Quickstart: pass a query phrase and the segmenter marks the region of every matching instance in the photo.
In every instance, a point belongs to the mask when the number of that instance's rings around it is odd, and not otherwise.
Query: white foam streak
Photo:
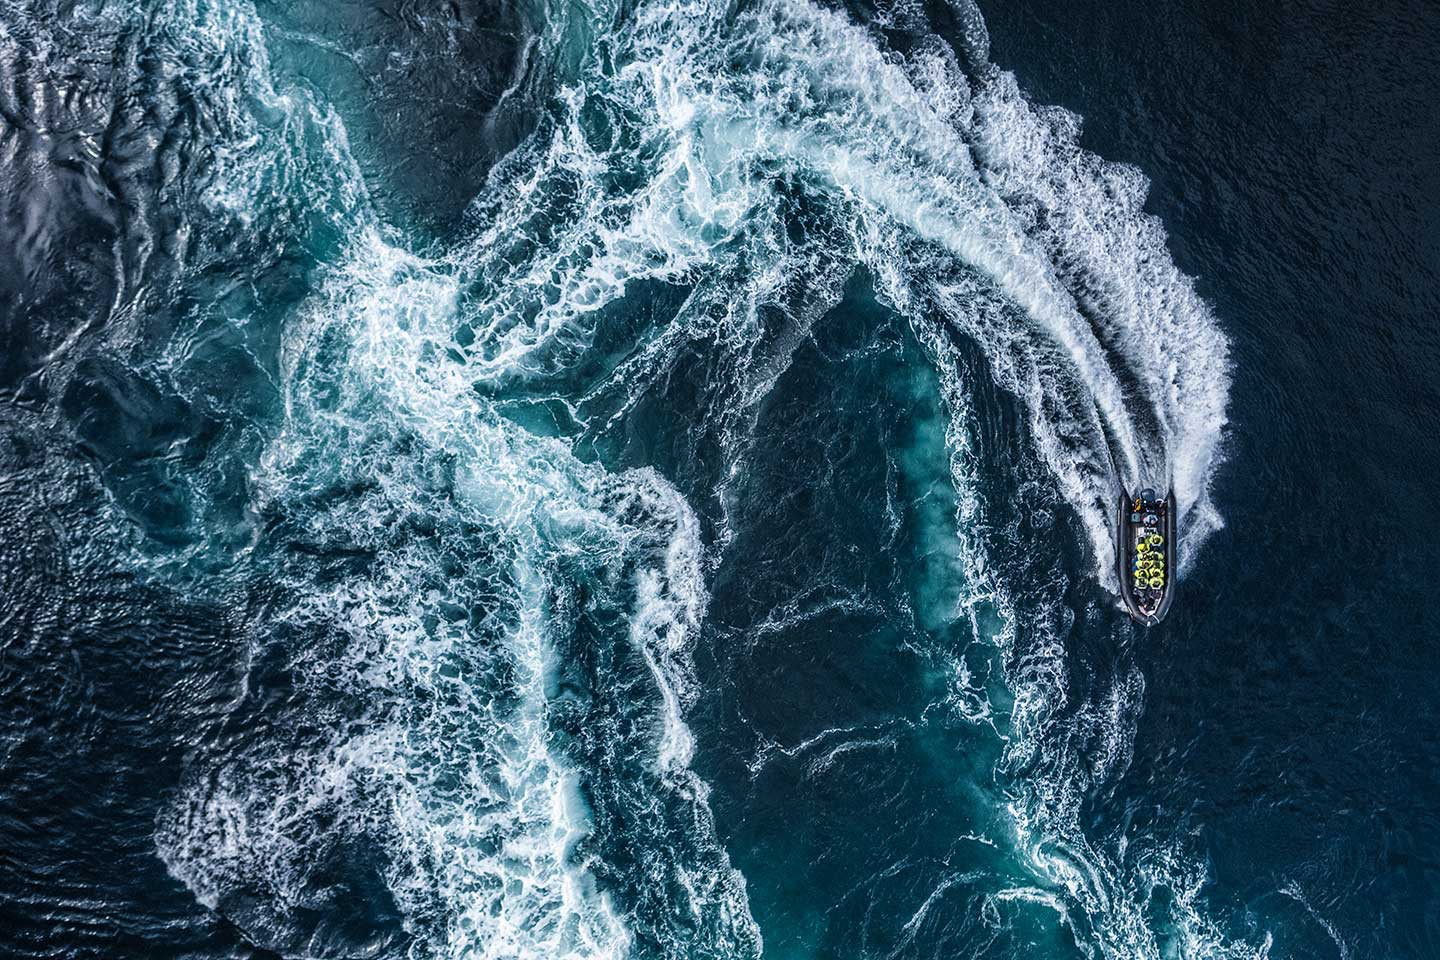
[[[656,475],[651,476],[655,490],[675,508],[671,514],[674,533],[664,555],[663,569],[643,569],[636,577],[636,612],[630,622],[631,639],[643,655],[664,702],[663,731],[657,760],[663,772],[672,772],[689,766],[694,750],[693,738],[683,719],[683,711],[695,697],[688,659],[688,645],[699,625],[708,596],[703,583],[702,550],[698,522],[692,510]]]
[[[1132,429],[1118,383],[1106,364],[1094,332],[1082,321],[1047,260],[1022,231],[1007,206],[979,178],[968,147],[947,115],[939,115],[917,92],[902,67],[884,59],[864,33],[835,14],[787,0],[771,6],[776,22],[759,54],[782,98],[800,96],[802,89],[818,101],[815,119],[795,125],[791,120],[758,138],[760,146],[815,172],[846,197],[858,199],[919,238],[935,242],[988,277],[1063,349],[1116,433],[1124,465],[1134,472]],[[881,256],[894,256],[898,250],[888,243]],[[831,104],[844,105],[833,114],[821,109]]]
[[[565,616],[550,599],[565,588],[554,566],[579,564],[592,569],[619,568],[637,560],[631,636],[647,660],[664,705],[656,751],[659,765],[672,771],[686,766],[693,746],[680,714],[689,692],[688,651],[704,602],[696,521],[681,497],[652,470],[613,477],[574,458],[563,443],[529,436],[478,406],[463,367],[434,359],[454,321],[454,281],[370,235],[358,243],[356,261],[334,281],[334,299],[316,307],[311,338],[297,337],[308,357],[294,361],[290,382],[305,385],[313,351],[346,323],[353,367],[342,379],[361,395],[364,411],[387,410],[385,430],[411,430],[434,458],[461,463],[453,506],[487,525],[498,538],[488,546],[512,556],[505,607],[514,612],[497,645],[509,666],[507,689],[515,702],[458,744],[443,744],[461,717],[412,718],[438,727],[389,761],[403,784],[398,821],[409,856],[392,878],[392,889],[413,891],[412,914],[424,910],[419,886],[438,883],[447,909],[448,946],[443,951],[514,957],[619,957],[630,949],[626,927],[570,852],[588,828],[572,775],[549,748],[547,676],[557,659],[546,636]],[[466,629],[435,631],[436,604],[465,601],[464,594],[445,591],[411,601],[406,623],[396,624],[393,612],[362,627],[402,641],[388,644],[407,678],[428,676],[448,654],[464,658],[464,647],[475,642]],[[377,584],[376,608],[388,611],[414,586]],[[416,480],[407,469],[382,474],[402,499]],[[426,787],[441,776],[452,781],[441,800]],[[412,564],[418,572],[434,565],[423,555]],[[472,807],[484,797],[489,811],[476,817]],[[439,877],[426,865],[443,864]],[[360,517],[360,531],[374,519]]]
[[[512,181],[505,216],[446,261],[416,257],[385,237],[369,209],[339,121],[292,92],[276,93],[261,63],[257,91],[280,119],[281,141],[318,137],[316,145],[236,153],[226,192],[213,193],[211,204],[243,217],[292,172],[283,158],[310,151],[328,164],[318,175],[338,187],[309,194],[319,213],[348,235],[347,252],[288,331],[283,358],[286,428],[271,444],[254,485],[273,511],[301,519],[318,540],[374,553],[375,567],[322,588],[301,578],[287,584],[296,605],[275,615],[278,626],[345,639],[298,652],[298,676],[343,689],[371,707],[361,735],[342,727],[307,753],[287,749],[199,762],[156,837],[171,871],[213,908],[239,887],[267,892],[268,925],[285,928],[309,895],[310,876],[331,832],[356,829],[385,844],[388,884],[423,955],[512,958],[620,958],[632,950],[628,925],[577,850],[592,829],[574,770],[555,751],[549,715],[557,658],[553,632],[568,630],[572,577],[632,570],[631,641],[640,648],[661,700],[654,754],[671,790],[698,808],[691,819],[698,834],[708,828],[703,785],[685,769],[694,748],[682,714],[693,693],[688,651],[705,602],[697,522],[683,498],[653,471],[614,475],[575,458],[564,443],[531,436],[495,415],[473,392],[477,377],[524,372],[536,350],[573,331],[638,277],[674,277],[689,266],[744,210],[716,205],[681,155],[637,202],[615,203],[596,188],[597,162],[578,130],[579,101],[532,179]],[[692,915],[715,915],[740,956],[759,949],[743,886],[721,851],[694,865],[678,854],[666,865],[692,894]],[[517,274],[497,270],[511,228],[545,212],[556,176],[579,185],[579,225]],[[361,490],[330,507],[304,506],[336,482]],[[465,351],[453,335],[465,321],[473,324],[479,350]],[[495,300],[461,297],[468,283],[484,290],[488,273]],[[428,537],[404,534],[413,521],[435,529]]]
[[[1100,580],[1114,587],[1112,515],[1119,488],[1174,484],[1184,520],[1183,568],[1219,517],[1207,498],[1228,396],[1226,343],[1192,285],[1170,263],[1159,223],[1141,213],[1145,181],[1131,169],[1102,162],[1076,147],[1074,119],[1058,111],[1036,112],[1020,95],[1011,76],[998,71],[973,94],[951,59],[925,49],[913,63],[885,56],[862,28],[802,0],[774,0],[738,16],[733,32],[716,35],[701,4],[650,4],[637,10],[628,64],[597,88],[653,125],[641,127],[660,158],[623,235],[598,236],[604,254],[643,263],[642,250],[675,278],[709,263],[747,216],[753,233],[773,215],[765,184],[771,175],[793,173],[854,213],[855,254],[877,277],[888,301],[906,312],[937,306],[987,351],[1001,381],[1025,400],[1037,449],[1085,524]],[[977,312],[973,283],[960,290],[945,258],[978,272],[1018,311],[1015,315]]]

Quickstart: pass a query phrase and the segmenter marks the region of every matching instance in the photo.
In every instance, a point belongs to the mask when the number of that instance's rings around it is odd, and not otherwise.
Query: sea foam
[[[1166,253],[1160,223],[1143,213],[1144,177],[1079,150],[1075,117],[1031,106],[1013,77],[986,64],[982,21],[969,17],[965,67],[940,43],[897,57],[867,29],[801,0],[768,0],[739,13],[720,3],[671,0],[559,17],[543,41],[564,79],[534,135],[494,170],[460,241],[420,255],[373,214],[339,120],[304,91],[259,84],[267,121],[251,131],[271,149],[235,151],[209,200],[244,224],[270,193],[317,183],[303,206],[338,251],[284,328],[283,420],[254,479],[258,511],[313,553],[354,558],[331,566],[294,560],[282,542],[256,552],[283,599],[253,629],[256,648],[284,658],[323,732],[300,751],[263,739],[197,757],[156,838],[170,871],[218,910],[241,888],[270,898],[266,924],[299,924],[332,829],[371,841],[416,950],[432,956],[621,957],[643,943],[671,956],[754,956],[762,946],[741,878],[717,842],[686,716],[695,696],[691,651],[707,606],[705,574],[729,533],[707,546],[687,499],[654,469],[614,471],[578,455],[569,438],[532,434],[501,411],[507,390],[555,391],[592,352],[600,326],[640,283],[691,288],[675,317],[646,326],[597,390],[622,395],[599,430],[623,421],[631,401],[666,375],[684,343],[711,344],[728,379],[713,415],[738,470],[756,408],[857,267],[869,271],[882,302],[908,319],[940,379],[954,497],[954,562],[944,568],[957,593],[952,613],[1003,654],[1012,703],[996,709],[980,685],[957,686],[957,714],[1005,736],[1013,846],[1037,881],[997,897],[1084,918],[1105,956],[1159,956],[1146,911],[1154,888],[1176,890],[1176,920],[1205,954],[1240,955],[1198,908],[1203,873],[1162,838],[1146,858],[1116,857],[1079,829],[1078,798],[1126,764],[1141,685],[1127,672],[1070,720],[1100,732],[1098,749],[1057,725],[1067,701],[1066,611],[1058,596],[1017,596],[991,535],[1008,521],[982,488],[972,389],[957,341],[978,345],[990,375],[1021,404],[1036,465],[1021,493],[1074,510],[1098,579],[1112,588],[1110,514],[1120,485],[1173,482],[1181,503],[1187,560],[1220,518],[1207,497],[1225,426],[1228,358],[1219,326]],[[622,813],[659,828],[636,839],[635,867],[607,861],[604,823]],[[638,692],[615,708],[614,742],[586,733],[587,704],[607,689]],[[806,197],[813,220],[797,239],[786,191]],[[365,706],[357,718],[322,712],[328,697]],[[564,399],[582,422],[591,396]],[[598,648],[609,666],[579,669]],[[678,888],[686,903],[658,903]]]

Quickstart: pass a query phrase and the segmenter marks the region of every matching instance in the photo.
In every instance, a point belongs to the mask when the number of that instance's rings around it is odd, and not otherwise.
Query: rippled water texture
[[[1437,559],[1424,482],[1437,464],[1435,163],[1416,143],[1435,143],[1434,14],[1266,13],[1071,7],[693,0],[568,4],[0,1],[0,951],[9,956],[545,958],[958,957],[1212,958],[1432,956],[1440,942],[1434,871],[1435,684],[1423,670],[1438,634],[1425,573]],[[1181,512],[1179,600],[1164,626],[1142,632],[1118,606],[1111,521],[1118,491],[1173,486]],[[1349,78],[1305,80],[1337,57]]]

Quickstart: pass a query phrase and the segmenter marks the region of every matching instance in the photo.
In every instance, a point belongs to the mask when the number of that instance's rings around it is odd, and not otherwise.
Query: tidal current
[[[1105,75],[1107,45],[1079,15],[952,3],[665,0],[572,4],[0,1],[0,948],[7,956],[543,958],[970,957],[1209,958],[1433,956],[1440,943],[1431,782],[1395,786],[1440,745],[1396,734],[1380,691],[1395,652],[1375,655],[1373,687],[1335,705],[1329,652],[1379,628],[1433,654],[1436,616],[1401,585],[1435,543],[1386,507],[1372,528],[1397,598],[1366,623],[1345,556],[1364,545],[1338,508],[1302,531],[1262,520],[1292,502],[1414,503],[1416,476],[1374,458],[1325,497],[1292,478],[1346,444],[1308,431],[1364,391],[1357,381],[1318,399],[1292,387],[1332,376],[1333,353],[1291,358],[1262,339],[1292,313],[1265,303],[1260,232],[1193,224],[1177,169],[1204,186],[1252,182],[1241,161],[1197,174],[1189,139],[1168,157],[1122,123],[1230,122],[1182,101],[1129,112],[1118,93],[1164,86],[1137,67]],[[1120,489],[1173,485],[1181,514],[1180,595],[1170,621],[1146,633],[1128,622],[1114,592],[1112,512]],[[1433,248],[1400,273],[1394,358],[1365,318],[1312,321],[1359,343],[1417,419],[1436,413],[1434,324],[1404,333],[1438,289]],[[1381,416],[1369,442],[1440,464],[1433,433]],[[1433,683],[1400,673],[1412,725],[1435,713]],[[1203,60],[1210,21],[1191,11],[1176,28]],[[1337,249],[1310,264],[1341,277],[1355,260]],[[1306,593],[1288,573],[1296,566],[1332,589]],[[1380,817],[1378,842],[1345,817]],[[1300,258],[1277,244],[1270,277]],[[1394,868],[1415,902],[1386,893]],[[1342,305],[1374,296],[1339,284]],[[1166,233],[1172,206],[1190,239]]]

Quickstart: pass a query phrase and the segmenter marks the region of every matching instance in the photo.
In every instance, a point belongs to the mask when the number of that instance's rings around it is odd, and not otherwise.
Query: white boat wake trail
[[[651,324],[597,390],[620,397],[617,419],[686,343],[709,342],[734,383],[714,414],[739,461],[749,412],[783,370],[788,353],[768,341],[767,310],[791,316],[790,339],[802,338],[858,267],[926,347],[942,381],[957,512],[955,612],[1003,657],[1014,707],[1001,711],[959,689],[955,706],[967,718],[1009,713],[1005,756],[1016,851],[1035,880],[995,899],[1054,908],[1098,956],[1156,958],[1172,936],[1186,956],[1253,956],[1255,949],[1227,941],[1201,908],[1202,870],[1162,838],[1135,855],[1089,840],[1078,822],[1082,791],[1124,769],[1143,681],[1126,672],[1094,704],[1067,705],[1063,596],[1013,590],[989,536],[1008,507],[986,500],[961,343],[980,348],[988,375],[1018,400],[1041,479],[1036,492],[1074,510],[1100,582],[1114,588],[1110,513],[1118,487],[1173,482],[1182,514],[1182,570],[1220,518],[1209,499],[1228,399],[1227,344],[1212,315],[1166,253],[1162,225],[1142,212],[1145,178],[1080,150],[1076,117],[1028,103],[1012,76],[990,65],[978,13],[959,10],[970,29],[961,53],[933,34],[898,56],[869,28],[804,0],[764,0],[738,9],[717,0],[643,0],[633,5],[554,9],[543,42],[562,69],[552,110],[474,201],[471,233],[451,249],[420,254],[377,220],[337,118],[303,91],[275,89],[254,24],[209,39],[250,65],[243,81],[273,120],[240,132],[217,212],[262,209],[275,182],[311,181],[310,210],[342,238],[340,256],[284,329],[285,423],[254,480],[258,508],[288,518],[290,537],[365,559],[332,567],[276,564],[283,599],[257,630],[257,647],[283,650],[302,697],[340,696],[366,707],[299,750],[258,743],[200,756],[157,838],[170,870],[212,907],[258,897],[273,942],[291,945],[334,835],[356,834],[384,850],[384,880],[421,955],[494,957],[755,956],[762,948],[741,878],[716,839],[684,716],[695,696],[690,653],[707,605],[705,574],[720,544],[704,544],[692,506],[654,470],[611,472],[578,456],[569,439],[531,433],[503,415],[497,398],[511,388],[554,383],[593,354],[599,322],[636,284],[657,281],[694,288],[673,317]],[[623,868],[606,851],[602,823],[625,813],[646,825]],[[1152,896],[1170,890],[1169,931],[1153,930]],[[818,214],[803,236],[790,229],[797,194]],[[897,7],[883,19],[918,31],[920,15]],[[609,688],[630,690],[630,704],[599,709]],[[976,611],[998,610],[999,629]]]

